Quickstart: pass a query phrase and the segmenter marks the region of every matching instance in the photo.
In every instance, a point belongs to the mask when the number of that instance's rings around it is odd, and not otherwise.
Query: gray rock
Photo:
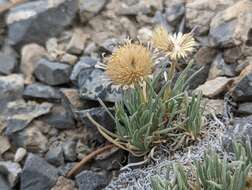
[[[105,74],[101,69],[91,68],[87,68],[89,69],[83,69],[80,73],[78,79],[78,85],[80,90],[80,94],[82,98],[86,99],[97,100],[98,97],[104,101],[112,102],[116,102],[120,100],[122,94],[122,90],[117,88],[113,87],[109,80]]]
[[[43,117],[44,121],[46,121],[49,125],[58,129],[70,129],[75,127],[75,123],[73,114],[72,114],[71,110],[70,110],[65,107],[61,105],[54,105],[52,109],[50,114]]]
[[[19,164],[17,163],[16,163],[9,161],[0,161],[0,174],[5,175],[3,176],[7,176],[8,183],[9,183],[11,187],[14,187],[17,183],[18,181],[22,170]]]
[[[61,146],[57,146],[57,147],[52,148],[47,152],[46,157],[45,155],[47,161],[53,165],[55,166],[59,166],[63,164],[64,162],[63,150]]]
[[[0,105],[2,108],[5,107],[8,102],[18,99],[21,99],[24,87],[24,80],[22,76],[23,75],[12,74],[14,75],[4,76],[0,76]],[[3,110],[5,109],[1,109],[0,114]]]
[[[96,172],[88,171],[84,171],[77,175],[75,179],[79,188],[79,190],[92,190],[101,189],[105,187],[108,183],[109,181],[106,175],[97,173]]]
[[[77,157],[76,149],[77,141],[75,140],[70,140],[66,141],[64,144],[63,142],[62,148],[63,146],[64,157],[66,161],[76,161]]]
[[[36,99],[50,101],[60,101],[61,98],[60,93],[58,90],[48,85],[43,84],[39,83],[32,83],[34,84],[27,85],[24,90],[23,95],[25,97],[31,99]]]
[[[11,190],[11,188],[4,176],[0,174],[0,189],[3,190]]]
[[[21,47],[25,44],[33,42],[37,43],[42,44],[49,38],[57,35],[62,32],[65,27],[71,24],[78,10],[78,0],[40,0],[36,1],[32,1],[24,3],[13,8],[9,13],[6,20],[8,27],[8,37],[10,44],[16,46]]]
[[[8,55],[1,52],[0,53],[0,74],[2,74],[6,75],[11,74],[14,70],[17,64],[17,61],[15,56]]]
[[[249,115],[251,114],[252,116],[252,102],[247,102],[239,104],[237,112],[240,114]]]
[[[87,21],[94,16],[100,12],[104,7],[108,1],[106,0],[91,0],[93,1],[85,0],[80,0],[80,18],[82,22],[86,22]]]
[[[185,6],[183,2],[179,2],[178,0],[178,3],[175,3],[165,9],[165,15],[167,19],[168,22],[171,23],[176,26],[177,25],[179,20],[182,18],[185,13]]]
[[[56,168],[46,162],[45,160],[38,156],[33,154],[29,154],[26,160],[21,177],[21,185],[20,190],[47,190],[54,186],[57,180],[58,176],[58,172]]]
[[[91,137],[89,137],[90,139],[100,142],[98,143],[103,143],[105,139],[103,137],[99,132],[95,126],[91,123],[87,117],[87,113],[89,113],[95,121],[96,121],[102,125],[107,129],[111,131],[113,131],[115,124],[113,120],[108,114],[105,109],[101,107],[96,107],[98,108],[93,108],[85,110],[75,112],[76,116],[76,119],[82,123],[85,128],[90,132]],[[97,137],[94,140],[93,138],[93,137]],[[113,112],[113,110],[110,111]]]
[[[245,143],[248,137],[250,138],[252,144],[252,116],[247,116],[249,117],[235,118],[234,121],[233,126],[231,127],[227,130],[222,138],[222,143],[223,147],[226,151],[231,152],[232,150],[232,144],[237,140],[241,140]]]
[[[77,62],[73,68],[70,78],[73,82],[77,83],[77,80],[81,70],[93,67],[97,64],[97,60],[94,59],[90,57],[84,56],[83,57],[82,56],[78,62]]]
[[[239,80],[238,84],[236,84],[232,91],[232,97],[233,97],[235,101],[252,101],[252,71],[246,75]]]
[[[114,38],[109,38],[111,39],[107,39],[102,43],[100,44],[101,48],[101,51],[105,51],[109,53],[110,53],[114,52],[117,47],[118,47],[119,41],[118,39]]]
[[[35,74],[36,78],[40,80],[40,81],[50,85],[59,85],[64,84],[69,82],[69,77],[71,73],[71,67],[70,65],[57,62],[52,62],[46,59],[40,59],[37,66],[35,70]]]
[[[229,48],[224,50],[224,54],[223,54],[225,62],[229,64],[233,64],[237,63],[237,60],[240,59],[243,54],[242,48],[239,46],[231,48]]]
[[[4,115],[9,116],[5,118],[6,128],[6,134],[9,136],[14,133],[24,129],[25,128],[36,118],[45,114],[49,113],[52,106],[52,104],[48,103],[36,104],[38,103],[32,102],[27,102],[20,101],[22,102],[11,102],[7,105],[7,109],[5,111]]]
[[[0,156],[11,148],[11,145],[8,138],[4,136],[1,136],[0,134],[0,146],[1,144],[0,149]]]

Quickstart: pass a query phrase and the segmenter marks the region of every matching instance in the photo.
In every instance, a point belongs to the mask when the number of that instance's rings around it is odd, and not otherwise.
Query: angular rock
[[[78,10],[78,0],[40,0],[36,1],[29,1],[13,8],[9,13],[6,20],[8,27],[8,37],[10,44],[18,47],[22,47],[25,44],[33,42],[37,43],[42,44],[49,38],[57,35],[67,26],[71,24]]]
[[[179,20],[182,18],[185,13],[185,3],[181,1],[176,2],[178,3],[173,3],[168,6],[165,10],[165,15],[168,22],[171,23],[176,26],[177,25]]]
[[[12,189],[8,183],[4,176],[0,174],[0,189],[3,190],[11,190]]]
[[[1,136],[0,137],[0,146],[1,144],[0,149],[0,156],[8,150],[10,149],[11,145],[7,137]]]
[[[47,161],[51,164],[55,166],[59,166],[63,164],[64,163],[63,150],[61,146],[57,146],[57,147],[52,148],[47,152],[46,157],[45,155]]]
[[[223,53],[224,61],[229,64],[233,64],[237,63],[237,60],[240,59],[243,54],[243,51],[241,47],[239,46],[231,48],[229,48],[224,50],[224,55]]]
[[[75,184],[74,181],[68,179],[63,177],[59,177],[56,184],[55,185],[51,190],[78,190],[75,188]]]
[[[108,39],[107,39],[103,42],[100,44],[101,48],[101,51],[105,51],[109,53],[110,53],[114,52],[117,47],[118,47],[119,41],[118,39],[114,38],[110,38]]]
[[[60,62],[65,63],[71,65],[73,65],[77,62],[78,58],[77,56],[70,54],[66,53],[61,57]]]
[[[16,57],[12,55],[8,55],[1,52],[0,53],[0,74],[2,74],[6,75],[11,74],[14,70],[17,64],[17,62]]]
[[[17,183],[22,170],[19,164],[17,163],[16,163],[9,161],[0,161],[0,174],[5,175],[3,176],[7,176],[8,182],[12,188],[13,187],[17,184]]]
[[[235,101],[252,101],[252,66],[250,63],[250,65],[246,67],[240,75],[238,79],[235,83],[236,83],[231,92],[233,97]]]
[[[25,163],[22,174],[21,175],[21,185],[20,190],[47,190],[53,187],[55,184],[57,180],[58,176],[58,172],[56,168],[46,162],[45,160],[38,156],[33,154],[29,154],[25,162]]]
[[[186,3],[186,18],[188,27],[192,29],[192,28],[197,27],[197,31],[200,33],[205,33],[209,30],[211,21],[214,16],[215,16],[217,12],[223,10],[233,4],[236,0],[217,0],[213,1],[203,0],[191,0]]]
[[[221,77],[217,77],[216,79],[210,80],[203,84],[199,86],[196,90],[197,91],[202,91],[202,92],[204,96],[212,98],[215,97],[228,90],[228,88],[231,84],[233,81],[233,79],[231,78]]]
[[[99,123],[105,127],[107,129],[111,131],[113,131],[115,124],[112,118],[110,117],[105,109],[100,107],[96,107],[98,108],[93,108],[85,110],[75,112],[76,116],[76,119],[82,123],[85,128],[90,132],[91,137],[88,138],[95,140],[92,138],[95,137],[96,137],[95,141],[99,141],[97,142],[102,143],[104,142],[104,138],[103,137],[99,132],[95,126],[91,123],[87,117],[87,113],[89,113],[95,121]],[[110,111],[113,112],[113,110]]]
[[[80,18],[82,22],[86,22],[87,21],[94,16],[100,12],[104,7],[108,1],[106,0],[91,0],[93,1],[85,0],[80,0]]]
[[[24,46],[21,51],[21,62],[20,69],[23,74],[24,74],[25,82],[26,84],[30,84],[31,83],[35,80],[33,76],[33,73],[36,67],[38,62],[42,57],[47,55],[46,51],[43,47],[38,45],[39,44],[28,44]]]
[[[252,102],[247,102],[239,104],[237,112],[240,114],[248,115],[252,115]]]
[[[70,78],[72,81],[76,83],[78,79],[79,73],[80,75],[81,70],[93,67],[97,64],[97,60],[94,59],[90,57],[84,56],[82,57],[81,57],[78,63],[76,63],[72,71]]]
[[[64,154],[64,157],[66,161],[76,161],[77,157],[76,149],[77,141],[75,140],[69,140],[65,142],[62,146]]]
[[[69,82],[69,77],[71,73],[71,67],[70,65],[57,62],[52,62],[46,59],[40,59],[37,66],[35,70],[35,74],[36,78],[40,80],[40,81],[50,85],[59,85],[64,84]]]
[[[98,98],[102,99],[103,101],[112,102],[116,102],[120,100],[122,95],[122,90],[114,87],[110,82],[108,78],[105,74],[101,69],[87,68],[89,69],[84,69],[80,72],[78,80],[78,85],[80,90],[80,94],[82,98],[86,99],[95,100]]]
[[[24,80],[22,76],[23,75],[11,74],[13,75],[5,76],[0,76],[0,105],[2,108],[9,102],[17,99],[21,99],[24,87]],[[0,112],[0,113],[4,110],[2,109]]]
[[[50,101],[55,101],[59,102],[61,98],[60,93],[58,90],[48,85],[47,85],[40,83],[32,83],[34,84],[27,85],[24,90],[23,95],[25,97],[29,99],[34,99]]]
[[[243,43],[245,43],[251,38],[252,24],[252,2],[249,0],[241,0],[236,3],[230,7],[222,11],[215,15],[211,22],[210,27],[209,38],[210,36],[210,45],[212,46],[231,47],[239,45]]]
[[[108,183],[109,181],[106,175],[104,175],[94,172],[90,171],[86,170],[88,171],[84,171],[77,175],[75,179],[78,187],[79,187],[79,190],[92,190],[101,189],[105,187]]]
[[[209,114],[210,115],[212,113],[217,114],[215,115],[221,114],[219,115],[223,115],[224,111],[224,100],[222,99],[208,99],[204,100],[206,103],[206,105],[205,114]]]
[[[5,113],[8,117],[5,119],[6,127],[6,131],[5,131],[8,136],[25,128],[36,118],[45,114],[49,113],[52,106],[50,103],[46,103],[38,104],[34,102],[27,102],[27,103],[20,101],[22,102],[10,102],[7,106]]]
[[[212,64],[211,65],[210,70],[208,76],[208,80],[214,79],[214,78],[222,76],[233,77],[235,76],[235,71],[234,65],[226,64],[223,58],[222,54],[218,54],[215,58]]]
[[[18,148],[15,154],[14,161],[17,162],[21,162],[23,160],[27,153],[27,150],[21,147],[19,148]]]
[[[46,136],[42,134],[42,133],[38,128],[37,126],[32,123],[31,126],[31,127],[26,128],[21,131],[16,132],[12,134],[11,135],[10,137],[12,144],[16,146],[17,147],[23,147],[28,150],[27,151],[35,153],[45,153],[48,149],[48,140]]]

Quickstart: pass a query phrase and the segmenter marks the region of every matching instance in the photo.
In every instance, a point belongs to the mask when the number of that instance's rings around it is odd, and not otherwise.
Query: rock
[[[249,31],[251,30],[252,18],[252,13],[251,15],[252,7],[252,2],[249,0],[241,0],[224,10],[215,15],[215,16],[212,20],[210,26],[209,39],[211,46],[231,47],[241,45],[239,44],[245,43],[250,39],[250,35]]]
[[[105,127],[107,129],[111,131],[113,131],[115,124],[113,120],[108,114],[104,108],[98,107],[97,108],[93,108],[75,112],[76,116],[76,119],[83,124],[84,127],[89,131],[91,136],[88,138],[96,141],[100,142],[98,143],[102,143],[104,142],[104,138],[103,137],[99,132],[95,126],[91,123],[87,117],[87,113],[89,113],[95,121],[99,123]],[[94,140],[93,138],[93,137],[97,137]],[[112,110],[109,111],[113,112]]]
[[[40,59],[37,66],[35,70],[35,74],[36,78],[40,80],[40,81],[50,85],[59,85],[64,84],[69,82],[69,77],[71,73],[71,66],[69,66],[69,65],[57,62],[52,62],[46,59]]]
[[[47,85],[40,83],[32,83],[34,84],[27,85],[24,90],[23,95],[25,97],[29,99],[34,99],[50,101],[55,101],[59,102],[61,98],[60,93],[58,90],[48,85]]]
[[[22,174],[21,175],[21,185],[20,190],[47,190],[51,188],[55,185],[56,182],[58,177],[57,170],[56,168],[46,162],[45,160],[38,156],[33,154],[29,154],[25,162],[25,163]]]
[[[6,20],[8,27],[8,37],[10,44],[18,47],[22,47],[25,44],[33,42],[35,43],[42,44],[49,38],[60,34],[63,29],[67,26],[71,24],[78,10],[78,0],[39,0],[37,1],[29,1],[20,5],[16,6],[11,10],[7,16]]]
[[[61,177],[58,178],[57,182],[53,188],[50,190],[78,190],[75,188],[75,184],[74,181],[68,179],[61,176]]]
[[[17,184],[17,183],[22,170],[19,164],[17,163],[16,163],[9,161],[0,161],[0,174],[5,175],[3,176],[7,176],[8,182],[12,188],[13,187]]]
[[[79,190],[92,190],[101,189],[105,187],[108,183],[109,182],[107,176],[103,175],[99,173],[94,172],[86,170],[77,175],[75,178],[77,185],[79,188]]]
[[[216,115],[221,114],[219,115],[223,115],[224,111],[224,100],[222,99],[207,99],[205,100],[206,106],[206,108],[204,113],[207,114],[215,113],[214,114]]]
[[[46,157],[45,155],[47,161],[51,164],[55,166],[59,166],[63,164],[64,163],[63,150],[61,146],[57,146],[57,147],[52,148],[47,152]]]
[[[66,53],[61,57],[60,61],[63,63],[66,63],[70,65],[73,65],[77,62],[78,58],[77,56],[70,54]]]
[[[182,18],[185,13],[185,3],[181,1],[177,1],[176,3],[172,3],[168,5],[168,6],[165,10],[165,15],[168,22],[176,26],[177,24],[178,26],[178,21]]]
[[[83,58],[82,56],[77,64],[76,63],[72,71],[70,78],[72,81],[76,83],[78,79],[79,74],[81,70],[93,67],[97,64],[97,60],[96,60],[92,58],[87,56],[83,56]]]
[[[0,155],[1,155],[10,149],[11,146],[9,141],[7,137],[1,136],[0,137],[0,146],[1,144],[0,149]]]
[[[252,115],[252,102],[247,102],[239,104],[239,106],[237,112],[240,114],[248,115]]]
[[[6,75],[11,74],[14,70],[17,64],[17,62],[16,57],[12,55],[8,55],[1,52],[0,53],[0,74],[2,74]]]
[[[85,46],[86,40],[87,40],[89,36],[86,34],[80,29],[75,29],[73,33],[72,37],[67,47],[67,52],[71,54],[75,54],[80,55],[83,51]],[[89,2],[91,1],[87,1],[90,3],[91,3],[95,1]],[[100,0],[99,2],[101,2]]]
[[[106,0],[91,0],[93,1],[85,0],[80,0],[80,8],[79,6],[80,12],[80,18],[82,22],[86,22],[87,21],[91,18],[99,13],[104,7],[108,1]]]
[[[16,132],[11,135],[10,138],[12,142],[12,144],[16,146],[17,147],[23,147],[28,150],[27,151],[35,153],[45,153],[48,149],[48,140],[46,136],[42,134],[42,133],[38,128],[38,126],[34,125],[34,127],[32,122],[31,127],[26,128],[21,131]]]
[[[34,80],[33,73],[36,67],[38,62],[42,57],[47,55],[46,51],[43,47],[36,44],[28,44],[23,47],[21,51],[21,62],[20,69],[23,74],[24,74],[25,82],[27,84],[29,84],[33,82]]]
[[[249,136],[251,142],[252,132],[252,116],[247,116],[249,117],[237,118],[236,119],[235,117],[233,126],[232,126],[227,130],[222,138],[222,143],[223,147],[226,151],[231,152],[232,150],[232,143],[236,140],[242,140],[243,142],[247,142],[246,141]]]
[[[197,91],[202,91],[202,92],[204,96],[212,98],[215,97],[228,90],[228,88],[231,84],[233,81],[233,79],[232,78],[222,77],[217,77],[216,79],[210,80],[199,86],[196,90]]]
[[[97,100],[98,97],[104,101],[111,102],[116,102],[120,100],[121,100],[122,90],[114,87],[112,85],[107,77],[104,72],[100,69],[89,68],[87,69],[83,69],[79,74],[78,81],[78,85],[80,90],[80,94],[83,99],[96,100]]]
[[[64,157],[66,161],[76,161],[77,157],[76,149],[77,141],[75,140],[70,140],[66,141],[64,144],[63,142],[62,148],[63,146]]]
[[[151,41],[152,35],[152,30],[146,27],[144,27],[138,30],[138,32],[137,38],[138,38],[140,42],[145,43],[149,43],[147,42]]]
[[[5,178],[4,177],[3,175],[0,175],[0,189],[3,190],[11,190],[12,189]]]
[[[17,162],[21,162],[23,160],[27,153],[27,150],[21,147],[19,148],[18,148],[15,154],[14,161]]]
[[[222,54],[218,54],[215,58],[211,66],[208,76],[208,80],[214,79],[214,78],[222,76],[233,77],[235,76],[234,65],[232,65],[226,64],[223,58]]]
[[[197,27],[197,30],[200,34],[208,32],[212,18],[216,15],[216,13],[222,10],[223,10],[233,4],[236,0],[216,0],[212,2],[211,0],[211,2],[207,0],[191,0],[186,3],[186,18],[188,27],[192,29],[192,28]]]
[[[100,44],[101,48],[101,51],[105,51],[109,53],[111,53],[115,51],[118,46],[118,45],[120,41],[118,39],[114,38],[110,38],[108,39],[107,39],[103,42]]]
[[[6,131],[5,132],[8,136],[25,128],[36,118],[40,116],[44,115],[50,112],[52,105],[53,104],[47,103],[38,104],[34,102],[27,102],[20,101],[22,102],[10,102],[7,106],[7,108],[5,114],[9,117],[5,118],[6,127]]]
[[[14,100],[21,99],[24,87],[24,80],[22,76],[23,75],[11,74],[13,75],[5,76],[0,76],[0,105],[2,108],[6,106],[7,103]],[[0,112],[4,111],[3,108]]]
[[[75,123],[71,110],[66,109],[64,106],[60,105],[54,105],[52,109],[50,114],[43,117],[44,121],[46,121],[49,125],[58,129],[71,129],[75,127]]]
[[[252,101],[252,65],[250,64],[243,70],[238,79],[238,80],[235,81],[235,84],[232,90],[231,91],[232,96],[235,101]]]
[[[237,60],[240,59],[243,53],[242,48],[239,46],[231,48],[229,48],[224,50],[224,55],[223,53],[224,61],[229,64],[233,64],[237,63]]]

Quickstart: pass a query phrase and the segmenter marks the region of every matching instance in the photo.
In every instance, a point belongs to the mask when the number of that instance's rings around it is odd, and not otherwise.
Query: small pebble
[[[15,154],[14,161],[17,162],[21,162],[23,160],[27,153],[27,150],[21,147],[22,148],[18,148]]]

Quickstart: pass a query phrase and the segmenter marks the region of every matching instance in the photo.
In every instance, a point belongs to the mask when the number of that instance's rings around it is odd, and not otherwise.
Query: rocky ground
[[[184,162],[189,162],[200,157],[200,153],[210,144],[219,151],[228,151],[230,143],[234,137],[252,136],[252,2],[247,0],[93,0],[0,0],[0,153],[0,190],[7,190],[92,190],[105,188],[110,189],[150,189],[150,177],[161,171],[162,167],[173,160]],[[95,67],[97,63],[102,62],[104,56],[111,54],[119,42],[127,37],[137,38],[147,43],[151,36],[152,30],[156,24],[162,24],[171,32],[181,31],[185,32],[194,29],[195,36],[199,44],[198,51],[193,58],[195,62],[194,69],[205,67],[190,85],[191,89],[202,90],[208,105],[206,115],[211,115],[207,125],[209,134],[201,141],[183,151],[168,157],[163,146],[159,152],[157,161],[142,169],[122,171],[118,178],[119,168],[133,160],[126,153],[116,148],[97,157],[91,162],[74,178],[68,179],[64,176],[74,165],[89,153],[104,144],[105,140],[88,120],[85,114],[90,113],[95,119],[109,129],[113,129],[113,122],[97,101],[98,96],[110,106],[122,96],[120,90],[115,90],[106,84],[103,71]]]

